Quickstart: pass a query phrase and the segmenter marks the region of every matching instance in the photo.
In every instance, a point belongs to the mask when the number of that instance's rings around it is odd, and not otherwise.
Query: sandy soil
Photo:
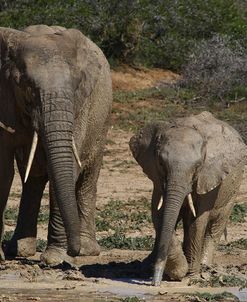
[[[150,286],[151,282],[148,277],[141,274],[138,260],[143,259],[149,252],[142,251],[109,250],[111,251],[103,251],[99,257],[86,257],[76,259],[79,269],[75,270],[65,266],[52,269],[40,266],[38,253],[34,258],[7,261],[0,265],[0,301],[84,301],[114,301],[115,297],[122,297],[135,296],[150,301],[190,301],[182,293],[197,292],[222,292],[227,288],[199,288],[195,286],[188,286],[188,281],[178,282],[163,282],[161,287],[155,288]],[[132,158],[128,146],[128,142],[132,134],[118,129],[112,126],[108,135],[108,142],[106,147],[103,165],[100,175],[98,186],[98,208],[100,208],[112,199],[117,199],[125,201],[143,197],[150,199],[151,195],[152,185]],[[113,85],[115,89],[120,87],[127,90],[149,87],[159,81],[174,80],[177,76],[169,72],[158,70],[150,71],[135,71],[130,69],[123,71],[113,72]],[[215,258],[215,265],[214,270],[218,273],[232,273],[238,276],[246,277],[247,264],[246,251],[234,248],[234,251],[229,253],[217,251]],[[247,237],[247,222],[239,224],[231,224],[228,229],[228,242]],[[21,187],[19,178],[16,174],[8,203],[9,207],[18,205]],[[247,193],[247,182],[245,178],[241,187],[238,198],[238,202],[246,201]],[[47,235],[47,225],[40,225],[37,237],[45,239]],[[226,289],[242,296],[240,301],[247,301],[247,292],[243,290],[240,294],[237,288],[231,289]],[[6,225],[6,230],[12,230],[13,226]],[[47,205],[48,199],[44,198],[42,203]],[[154,230],[149,230],[151,235]]]

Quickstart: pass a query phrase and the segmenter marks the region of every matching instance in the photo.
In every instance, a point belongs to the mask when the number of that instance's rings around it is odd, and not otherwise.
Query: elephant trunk
[[[42,109],[43,129],[42,138],[43,138],[47,156],[49,178],[53,187],[54,192],[63,221],[67,239],[67,244],[68,254],[71,256],[75,256],[79,254],[80,250],[80,223],[75,193],[75,185],[73,177],[73,160],[72,145],[73,123],[74,118],[72,98],[65,95],[59,96],[58,93],[50,93],[42,95]]]
[[[160,285],[165,267],[168,253],[169,246],[170,246],[175,227],[181,207],[183,203],[184,199],[188,193],[186,189],[180,185],[180,186],[176,185],[172,185],[168,183],[166,192],[166,196],[164,198],[164,205],[162,223],[160,238],[158,249],[157,257],[154,269],[153,285],[158,286]]]

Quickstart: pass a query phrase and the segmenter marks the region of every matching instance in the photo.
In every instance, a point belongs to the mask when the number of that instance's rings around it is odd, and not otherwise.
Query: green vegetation
[[[143,226],[148,226],[152,223],[151,216],[150,202],[146,198],[142,198],[138,200],[130,200],[126,202],[118,200],[112,200],[106,205],[105,205],[103,209],[98,210],[96,216],[96,223],[97,231],[104,231],[113,230],[116,232],[120,233],[124,232],[127,228],[130,230],[141,230]]]
[[[48,223],[49,219],[49,206],[41,206],[40,211],[38,217],[38,223],[42,224],[44,223]]]
[[[4,234],[3,241],[8,241],[12,238],[14,231],[6,231]]]
[[[136,237],[125,237],[126,231],[140,230],[144,229],[142,227],[153,228],[152,224],[151,215],[150,203],[147,199],[143,198],[139,200],[130,200],[126,202],[118,200],[112,200],[102,209],[97,211],[96,218],[96,226],[98,232],[105,231],[113,231],[114,233],[107,237],[103,238],[99,240],[99,244],[103,247],[107,249],[119,248],[119,249],[142,250],[151,250],[152,248],[154,239],[150,236]]]
[[[247,287],[247,282],[245,278],[241,278],[234,275],[217,275],[215,276],[211,276],[209,280],[200,279],[196,279],[191,282],[191,284],[195,284],[201,287],[208,287],[206,286],[215,287],[238,287],[243,288]]]
[[[48,223],[49,219],[49,207],[47,206],[41,206],[40,211],[38,217],[38,223]],[[7,207],[5,211],[5,218],[6,220],[10,220],[16,222],[17,220],[17,219],[19,208],[17,208]]]
[[[204,293],[197,293],[191,297],[189,299],[190,302],[197,302],[199,301],[204,302],[208,301],[211,302],[215,302],[220,301],[218,302],[235,301],[233,302],[238,301],[240,300],[237,297],[230,293],[226,292],[215,294],[211,294],[206,292]]]
[[[135,131],[145,125],[146,123],[159,120],[164,121],[170,119],[199,113],[204,110],[207,110],[213,113],[216,117],[229,123],[235,127],[242,135],[246,142],[247,140],[247,135],[246,131],[247,123],[247,102],[235,102],[227,104],[223,102],[215,102],[211,99],[206,99],[197,95],[197,92],[191,88],[183,88],[168,86],[163,87],[139,90],[134,92],[130,92],[118,91],[114,93],[113,116],[113,120],[114,126],[122,129]]]
[[[152,250],[153,246],[154,240],[152,236],[134,237],[127,237],[122,233],[117,233],[117,232],[113,235],[99,240],[99,244],[103,247],[107,249],[111,249],[118,248],[116,249],[136,250]]]
[[[7,208],[6,209],[4,215],[5,215],[5,219],[8,220],[16,221],[17,220],[18,212],[18,208],[15,208],[9,207]]]
[[[137,302],[144,301],[145,302],[145,300],[141,299],[137,298],[139,297],[133,296],[135,297],[131,297],[121,298],[120,301],[123,302]]]
[[[225,0],[180,0],[176,1],[170,0],[161,1],[157,0],[152,1],[148,0],[114,0],[110,1],[102,0],[91,1],[87,0],[72,0],[68,1],[56,0],[16,0],[10,1],[0,0],[0,26],[20,28],[33,24],[40,24],[57,25],[78,28],[99,45],[113,65],[119,62],[135,63],[150,66],[158,66],[178,70],[188,59],[195,45],[201,41],[210,39],[216,34],[229,36],[230,40],[237,40],[246,48],[247,27],[246,6],[243,1]]]
[[[47,241],[42,239],[38,239],[37,242],[37,249],[36,247],[37,252],[44,252],[47,245]]]
[[[244,204],[235,204],[230,217],[230,220],[235,223],[240,223],[245,221],[245,218],[247,214],[247,203],[242,203]]]
[[[247,250],[247,239],[243,238],[241,238],[235,241],[230,242],[225,245],[226,244],[220,244],[217,249],[220,251],[223,251],[227,253],[231,253],[235,248],[245,250]]]

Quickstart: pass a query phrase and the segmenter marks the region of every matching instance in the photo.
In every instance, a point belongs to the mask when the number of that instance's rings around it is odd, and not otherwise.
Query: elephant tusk
[[[160,210],[161,206],[162,208],[163,202],[163,198],[161,197],[158,205],[157,210]]]
[[[72,138],[72,147],[73,153],[77,162],[78,165],[81,169],[82,165],[79,157],[75,143],[74,138]]]
[[[25,175],[24,183],[26,183],[26,182],[28,178],[29,174],[32,164],[34,157],[38,142],[38,135],[36,131],[35,130],[32,142],[32,144],[29,156],[28,163]]]
[[[188,197],[188,203],[194,217],[196,217],[196,214],[195,209],[193,204],[193,200],[191,194],[188,194],[187,199]]]
[[[0,122],[0,127],[7,131],[8,132],[12,134],[15,133],[15,129],[12,128],[3,124],[4,123]]]

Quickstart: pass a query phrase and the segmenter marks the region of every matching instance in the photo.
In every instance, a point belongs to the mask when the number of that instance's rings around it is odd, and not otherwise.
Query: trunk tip
[[[153,280],[152,281],[152,285],[155,286],[160,286],[161,284],[161,283],[163,276],[165,265],[165,261],[162,261],[155,265],[154,272]]]

